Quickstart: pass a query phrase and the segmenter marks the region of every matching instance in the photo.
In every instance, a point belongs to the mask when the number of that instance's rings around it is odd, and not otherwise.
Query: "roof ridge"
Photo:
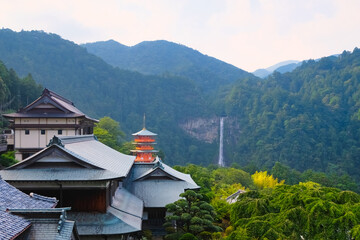
[[[68,136],[64,136],[58,137],[62,144],[66,145],[67,144],[79,142],[89,141],[96,140],[97,142],[97,139],[95,135],[94,134],[90,134],[88,135],[82,135]]]
[[[42,95],[49,94],[49,95],[59,99],[74,106],[74,103],[68,99],[67,99],[64,97],[58,94],[53,91],[46,88],[45,88]]]
[[[31,192],[29,195],[31,195],[29,196],[37,200],[48,201],[46,202],[56,203],[58,202],[56,198],[54,197],[48,197],[34,193]]]

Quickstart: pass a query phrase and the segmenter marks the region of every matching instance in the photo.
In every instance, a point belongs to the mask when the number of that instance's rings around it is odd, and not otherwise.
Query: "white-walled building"
[[[17,160],[22,160],[44,148],[54,136],[71,136],[92,134],[94,125],[98,120],[89,117],[76,108],[73,103],[69,100],[45,88],[41,96],[29,105],[15,113],[5,114],[2,115],[11,122],[11,127],[14,131],[14,144],[15,156]]]

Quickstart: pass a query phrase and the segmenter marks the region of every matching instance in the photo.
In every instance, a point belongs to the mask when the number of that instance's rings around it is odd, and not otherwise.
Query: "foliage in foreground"
[[[276,164],[271,171],[273,175],[260,171],[252,175],[239,169],[233,168],[219,168],[215,166],[204,167],[193,165],[183,167],[175,166],[177,170],[191,174],[195,182],[203,188],[199,191],[205,195],[204,199],[212,205],[217,213],[216,218],[217,224],[226,231],[212,234],[212,239],[269,239],[360,239],[360,197],[357,193],[328,186],[340,186],[344,189],[354,188],[352,179],[340,179],[324,173],[309,171],[301,173],[281,164]],[[237,203],[232,204],[228,203],[225,198],[240,189],[248,191],[239,195]],[[322,185],[308,181],[313,178],[322,183]],[[254,183],[254,179],[262,179],[261,184]],[[294,185],[284,185],[284,179]],[[306,183],[299,183],[302,179]]]
[[[322,187],[318,184],[310,182],[291,186],[287,185],[278,185],[272,190],[249,191],[240,195],[238,201],[232,205],[230,218],[232,226],[228,232],[228,239],[267,239],[271,240],[284,239],[359,239],[360,209],[360,196],[354,192],[348,191],[343,191],[334,188]]]
[[[0,155],[0,166],[7,167],[8,167],[18,162],[19,161],[15,160],[15,156],[14,151],[9,151],[7,152],[6,152]]]
[[[213,207],[209,204],[202,200],[202,195],[191,190],[188,190],[184,193],[180,194],[181,199],[177,201],[166,206],[168,212],[172,214],[166,217],[166,222],[164,225],[169,233],[166,237],[166,239],[196,239],[198,238],[203,239],[207,239],[211,237],[211,233],[223,231],[220,227],[215,226],[213,222],[214,222],[216,214]]]

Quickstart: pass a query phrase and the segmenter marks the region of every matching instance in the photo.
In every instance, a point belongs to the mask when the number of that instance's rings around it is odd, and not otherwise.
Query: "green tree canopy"
[[[322,187],[318,184],[312,182],[308,182],[291,186],[287,185],[278,185],[272,190],[250,191],[239,196],[238,201],[232,206],[231,213],[231,223],[234,227],[233,232],[229,234],[229,239],[240,239],[240,237],[255,239],[300,239],[346,239],[357,238],[360,221],[360,196],[354,192],[346,191],[342,191],[334,188]]]
[[[216,214],[212,206],[208,203],[202,200],[202,195],[192,190],[188,190],[180,195],[181,199],[173,203],[166,205],[167,211],[173,215],[166,216],[166,223],[163,225],[166,226],[170,233],[165,237],[168,239],[178,239],[178,237],[187,233],[192,234],[198,238],[202,239],[205,235],[207,236],[206,232],[218,232],[223,230],[214,224],[214,219]]]
[[[134,145],[130,142],[126,142],[122,139],[125,137],[125,133],[121,130],[120,125],[118,122],[107,116],[106,116],[102,118],[101,118],[94,128],[94,134],[98,139],[101,142],[108,146],[125,154],[131,154],[130,149],[134,149]]]

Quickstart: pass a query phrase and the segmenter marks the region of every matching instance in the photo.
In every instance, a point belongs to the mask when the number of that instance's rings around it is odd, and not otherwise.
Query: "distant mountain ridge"
[[[301,62],[297,60],[286,60],[288,61],[283,61],[281,62],[271,66],[265,69],[258,69],[252,73],[254,74],[254,75],[261,78],[264,78],[271,74],[275,71],[282,73],[290,72],[296,68],[297,67],[301,65]]]
[[[215,58],[203,54],[198,51],[182,45],[163,40],[153,41],[145,41],[131,47],[123,45],[113,40],[99,42],[82,44],[89,52],[101,58],[113,66],[128,70],[137,71],[144,74],[157,75],[172,75],[185,77],[193,80],[198,84],[200,88],[206,91],[215,89],[223,85],[229,84],[241,78],[255,78],[252,74],[247,72],[232,65],[221,61]]]

